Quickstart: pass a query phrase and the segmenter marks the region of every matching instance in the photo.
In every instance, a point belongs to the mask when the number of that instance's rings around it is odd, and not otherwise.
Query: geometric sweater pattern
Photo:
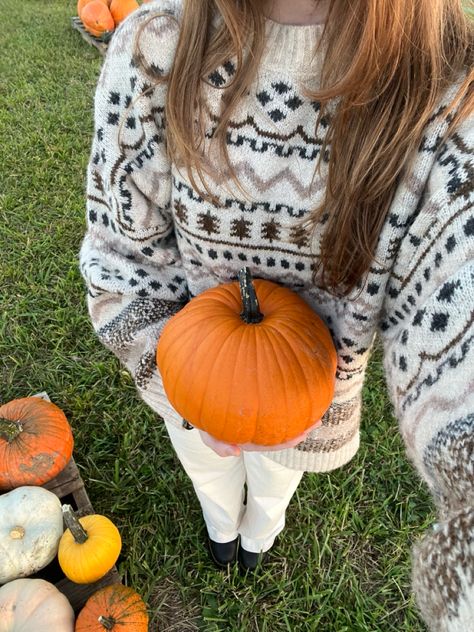
[[[237,188],[221,170],[213,136],[219,120],[224,89],[236,70],[232,59],[209,75],[205,91],[205,156],[216,169],[206,180],[218,203],[207,202],[193,189],[185,171],[169,163],[166,153],[165,84],[154,86],[135,58],[135,38],[141,27],[140,49],[146,65],[167,74],[173,62],[180,25],[180,0],[155,0],[130,15],[114,33],[100,74],[95,99],[95,128],[88,173],[87,198],[87,231],[80,251],[80,268],[87,287],[90,318],[99,338],[131,372],[141,398],[164,419],[180,427],[183,421],[167,400],[155,359],[156,342],[166,321],[191,298],[209,288],[235,279],[242,266],[248,266],[254,276],[275,281],[300,294],[328,325],[338,354],[334,400],[318,428],[295,448],[266,453],[268,457],[292,469],[327,472],[347,463],[358,450],[362,385],[376,335],[382,341],[387,385],[408,455],[432,493],[439,510],[439,522],[413,551],[413,584],[421,612],[432,631],[466,632],[474,619],[474,338],[474,208],[473,116],[466,120],[441,144],[448,122],[445,112],[457,89],[454,84],[432,113],[419,146],[402,173],[367,276],[349,297],[337,298],[317,287],[312,278],[324,225],[324,218],[311,235],[301,224],[324,197],[328,156],[319,156],[332,109],[314,134],[319,104],[306,98],[302,87],[317,88],[324,51],[313,52],[323,29],[322,25],[292,26],[266,20],[266,46],[255,82],[234,112],[227,130],[228,155],[244,190]],[[314,175],[315,162],[321,158],[321,169]]]

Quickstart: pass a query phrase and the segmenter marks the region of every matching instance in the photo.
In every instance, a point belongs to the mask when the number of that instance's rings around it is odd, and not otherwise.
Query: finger
[[[219,456],[221,457],[240,456],[240,448],[234,445],[219,443],[221,444],[208,446]]]
[[[235,456],[240,456],[240,449],[237,445],[233,444],[229,444],[218,440],[204,431],[200,430],[201,439],[205,445],[211,449],[217,454],[222,457]]]
[[[236,457],[240,455],[241,451],[239,447],[235,445],[228,445],[224,450],[224,452],[219,456],[226,457],[232,456]]]

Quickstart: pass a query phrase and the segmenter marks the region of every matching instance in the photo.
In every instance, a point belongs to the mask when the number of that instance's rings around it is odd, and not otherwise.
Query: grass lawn
[[[78,271],[77,255],[85,226],[84,199],[85,173],[92,133],[92,99],[102,57],[70,27],[70,16],[75,15],[75,0],[1,0],[0,135],[2,146],[0,205],[0,357],[2,402],[44,390],[65,411],[73,427],[76,442],[75,456],[95,508],[115,520],[125,541],[118,567],[125,581],[141,593],[150,607],[152,632],[227,631],[420,632],[425,629],[418,617],[410,592],[410,549],[414,540],[432,523],[435,514],[427,492],[407,460],[387,396],[378,351],[372,359],[365,388],[361,451],[349,465],[329,475],[306,475],[289,509],[284,540],[280,538],[263,573],[249,579],[213,569],[204,546],[204,528],[193,490],[172,452],[159,419],[138,399],[130,377],[97,341],[87,318],[84,288]]]

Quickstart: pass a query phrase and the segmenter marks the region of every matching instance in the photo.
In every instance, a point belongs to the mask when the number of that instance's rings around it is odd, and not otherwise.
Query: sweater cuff
[[[430,632],[466,632],[472,629],[474,618],[474,507],[470,506],[462,509],[445,521],[434,526],[433,531],[424,537],[420,543],[414,547],[412,581],[417,604]]]

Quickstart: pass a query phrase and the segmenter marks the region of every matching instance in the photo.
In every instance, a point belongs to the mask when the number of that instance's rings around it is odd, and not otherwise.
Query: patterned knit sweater
[[[440,510],[440,523],[414,553],[414,580],[420,606],[432,630],[466,631],[474,619],[474,466],[472,431],[474,420],[473,321],[474,296],[473,123],[466,120],[441,147],[440,139],[447,125],[444,113],[456,87],[447,93],[429,122],[419,148],[404,171],[377,246],[376,256],[360,293],[338,300],[312,283],[313,263],[318,255],[322,224],[311,238],[301,227],[301,221],[322,200],[328,164],[323,160],[321,172],[312,179],[328,120],[314,133],[315,116],[320,106],[303,95],[302,86],[317,88],[322,53],[312,54],[323,27],[282,25],[266,20],[266,48],[256,81],[235,112],[228,128],[227,142],[230,158],[247,197],[219,170],[207,181],[219,204],[206,203],[192,187],[185,172],[166,160],[164,111],[166,84],[147,91],[151,82],[134,58],[135,34],[152,13],[163,10],[179,18],[159,17],[146,24],[139,44],[147,64],[166,73],[172,65],[179,30],[180,0],[157,0],[133,13],[114,34],[98,83],[95,105],[95,133],[88,175],[88,229],[81,251],[81,270],[87,284],[90,315],[99,338],[130,369],[141,397],[162,417],[180,426],[183,421],[167,400],[155,362],[156,344],[164,323],[192,297],[206,289],[236,278],[239,268],[248,265],[254,276],[276,281],[301,294],[329,326],[339,356],[334,401],[318,429],[296,448],[266,454],[289,468],[326,472],[347,463],[358,450],[361,391],[370,352],[377,332],[382,340],[387,381],[407,452],[434,495]],[[212,135],[219,119],[223,90],[236,70],[231,60],[211,74],[205,94],[207,124],[205,146],[210,162],[219,165]]]

